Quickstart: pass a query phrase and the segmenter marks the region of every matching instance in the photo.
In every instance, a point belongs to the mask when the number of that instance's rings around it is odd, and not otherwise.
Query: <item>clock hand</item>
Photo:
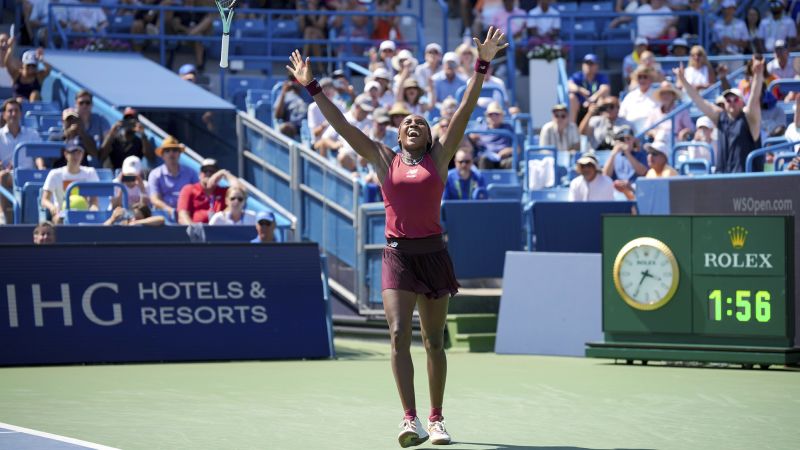
[[[633,296],[636,297],[638,294],[641,286],[646,277],[648,276],[647,271],[643,271],[642,273],[642,277],[637,287],[636,291]]]

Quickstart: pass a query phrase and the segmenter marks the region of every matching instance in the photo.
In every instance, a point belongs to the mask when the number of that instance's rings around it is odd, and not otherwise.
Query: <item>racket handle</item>
[[[229,38],[229,34],[224,33],[222,36],[221,50],[220,63],[220,68],[228,68],[228,58]]]

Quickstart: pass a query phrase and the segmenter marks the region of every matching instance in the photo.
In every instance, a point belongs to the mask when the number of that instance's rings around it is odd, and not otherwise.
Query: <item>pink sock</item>
[[[414,419],[417,417],[416,409],[412,408],[404,411],[404,418],[413,420]]]
[[[442,411],[442,407],[437,407],[439,408],[433,407],[435,408],[431,408],[431,412],[429,417],[429,421],[441,421],[443,420]]]

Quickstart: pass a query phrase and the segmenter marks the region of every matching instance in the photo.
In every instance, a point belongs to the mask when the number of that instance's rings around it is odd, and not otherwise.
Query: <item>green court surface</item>
[[[39,367],[0,369],[0,422],[16,425],[124,449],[397,449],[396,437],[402,413],[391,374],[386,343],[337,339],[338,360]],[[760,370],[616,365],[610,361],[578,358],[515,356],[450,352],[449,375],[444,413],[455,442],[449,449],[800,449],[800,372],[781,369]],[[428,406],[423,348],[414,346],[419,411],[426,413]],[[429,444],[415,448],[440,448]]]

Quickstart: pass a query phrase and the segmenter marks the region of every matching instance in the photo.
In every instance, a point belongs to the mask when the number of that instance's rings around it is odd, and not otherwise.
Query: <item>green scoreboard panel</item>
[[[792,216],[605,216],[603,220],[603,318],[604,343],[588,343],[587,356],[632,360],[677,360],[758,364],[780,364],[800,361],[800,349],[793,347],[795,332]]]

